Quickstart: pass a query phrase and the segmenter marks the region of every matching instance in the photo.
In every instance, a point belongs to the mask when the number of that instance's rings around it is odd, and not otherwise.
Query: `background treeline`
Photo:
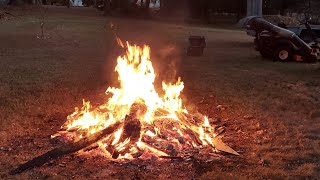
[[[222,19],[229,19],[232,21],[236,21],[245,16],[246,14],[247,0],[83,0],[84,4],[89,6],[93,5],[104,9],[105,13],[110,14],[114,11],[141,15],[147,17],[151,14],[156,14],[151,12],[156,12],[157,15],[165,17],[175,18],[182,17],[188,19],[197,19],[206,21],[209,23],[214,23]],[[315,19],[320,19],[320,0],[263,0],[263,15],[275,15],[294,16],[303,14],[307,14]],[[70,0],[0,0],[1,1],[6,1],[10,4],[18,4],[15,2],[21,1],[30,4],[38,3],[47,4],[56,4],[67,5]],[[156,11],[149,9],[150,3],[159,3],[161,8]]]
[[[177,6],[181,4],[187,4],[187,6],[191,16],[196,17],[202,17],[209,13],[232,13],[236,14],[245,15],[246,13],[246,6],[247,0],[159,0],[163,5],[165,11],[170,12],[175,12]],[[320,12],[320,0],[263,0],[263,13],[267,15],[286,15],[293,12],[300,13],[315,13]]]

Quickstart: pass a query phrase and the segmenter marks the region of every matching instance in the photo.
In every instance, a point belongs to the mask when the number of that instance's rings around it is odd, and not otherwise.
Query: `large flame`
[[[103,150],[109,157],[118,158],[134,158],[138,152],[149,152],[144,154],[152,154],[158,156],[170,156],[166,150],[168,145],[172,145],[176,149],[180,149],[186,147],[191,147],[208,146],[214,150],[214,141],[215,135],[206,116],[202,116],[199,122],[190,122],[190,116],[187,110],[183,107],[180,95],[184,88],[184,84],[179,77],[176,83],[168,83],[162,82],[163,96],[159,96],[154,87],[156,75],[150,59],[150,47],[146,45],[142,48],[138,46],[129,44],[128,42],[124,45],[119,38],[117,39],[121,46],[126,49],[126,55],[118,57],[115,70],[118,74],[118,79],[120,83],[120,87],[109,87],[105,93],[110,97],[106,103],[98,107],[92,108],[89,102],[84,101],[82,109],[77,109],[73,114],[69,115],[67,121],[62,128],[66,129],[69,132],[76,132],[75,141],[102,130],[119,121],[123,123],[122,127],[98,143]],[[128,125],[130,121],[135,122]]]

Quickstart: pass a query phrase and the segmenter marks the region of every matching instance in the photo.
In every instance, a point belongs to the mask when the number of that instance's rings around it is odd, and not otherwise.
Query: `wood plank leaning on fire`
[[[74,153],[91,145],[95,143],[108,135],[112,133],[120,127],[123,123],[119,122],[116,122],[116,123],[92,135],[87,137],[67,146],[66,145],[59,147],[47,152],[47,153],[41,155],[20,165],[15,169],[9,172],[11,175],[20,173],[28,169],[34,168],[35,167],[40,166],[53,159],[55,159],[69,154]]]

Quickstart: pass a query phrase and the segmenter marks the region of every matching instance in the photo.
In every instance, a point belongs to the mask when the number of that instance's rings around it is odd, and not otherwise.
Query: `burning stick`
[[[29,169],[33,168],[37,166],[40,166],[53,159],[55,159],[63,156],[69,154],[76,152],[95,143],[107,135],[111,134],[112,133],[117,129],[119,128],[122,123],[118,122],[86,138],[80,140],[68,146],[62,146],[54,149],[46,153],[26,162],[26,163],[20,165],[15,169],[10,172],[11,175],[17,174]]]
[[[110,28],[114,36],[117,43],[120,47],[124,49],[125,47],[123,43],[119,37],[118,36],[115,30],[114,25],[111,21],[110,24]]]

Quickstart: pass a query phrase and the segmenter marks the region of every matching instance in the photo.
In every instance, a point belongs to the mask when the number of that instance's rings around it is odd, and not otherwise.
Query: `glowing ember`
[[[118,57],[115,71],[119,74],[118,79],[120,83],[120,88],[109,87],[105,93],[110,97],[106,103],[98,107],[92,108],[89,102],[83,101],[83,107],[80,109],[76,109],[74,113],[68,116],[67,122],[61,127],[68,132],[75,134],[74,141],[87,137],[108,127],[117,122],[124,124],[120,128],[97,143],[101,149],[107,156],[116,159],[126,158],[127,159],[138,157],[146,157],[150,155],[161,157],[178,155],[180,151],[186,148],[201,147],[209,147],[213,151],[220,150],[215,142],[223,143],[216,136],[214,130],[209,123],[209,119],[205,116],[197,117],[198,122],[194,121],[194,116],[189,114],[187,110],[183,107],[180,95],[184,88],[184,84],[180,78],[174,83],[168,83],[162,82],[163,96],[159,96],[155,89],[154,84],[156,76],[150,58],[150,48],[147,46],[141,47],[127,43],[123,43],[117,37],[117,41],[121,47],[126,48],[126,55]],[[230,148],[231,153],[238,154]]]

